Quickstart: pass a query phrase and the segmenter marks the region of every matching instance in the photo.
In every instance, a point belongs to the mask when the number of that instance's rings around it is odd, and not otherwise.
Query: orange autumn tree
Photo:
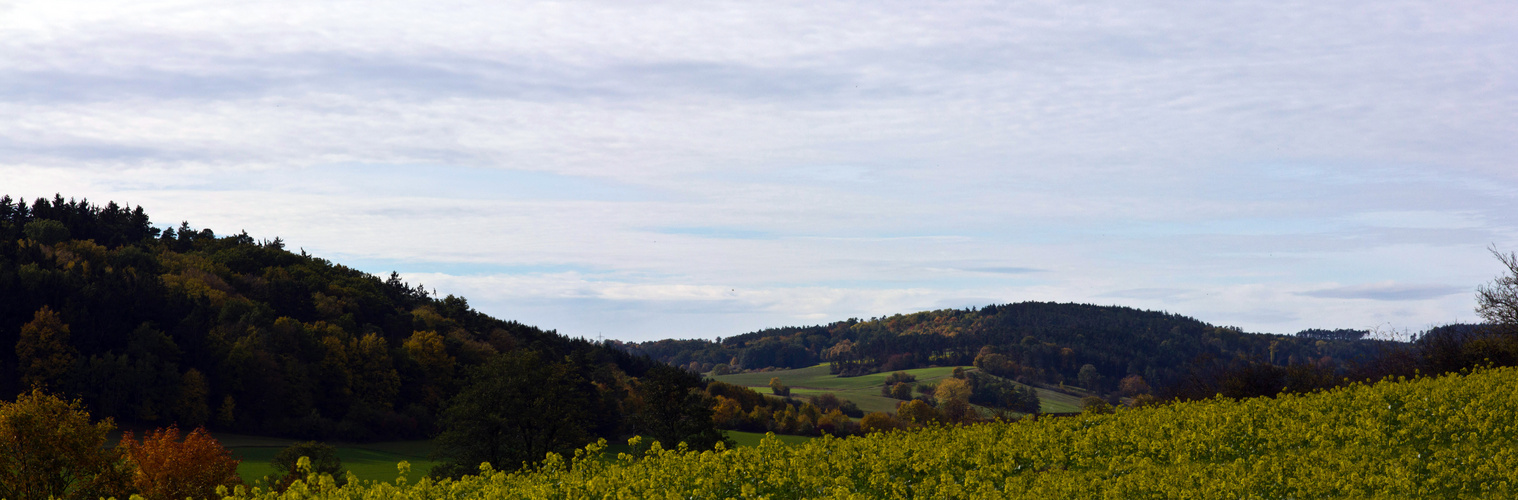
[[[231,459],[231,452],[223,447],[202,428],[196,428],[179,441],[179,430],[175,425],[150,432],[138,443],[130,432],[124,434],[121,443],[129,459],[136,467],[132,485],[143,497],[151,500],[217,497],[215,489],[219,486],[235,486],[243,483],[236,470],[241,460]]]

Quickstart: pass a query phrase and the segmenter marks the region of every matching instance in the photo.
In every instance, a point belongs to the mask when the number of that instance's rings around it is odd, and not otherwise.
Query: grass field
[[[880,396],[880,388],[890,373],[879,373],[853,377],[839,377],[829,373],[828,364],[824,363],[805,368],[766,372],[756,372],[717,376],[711,378],[724,382],[751,387],[763,394],[771,394],[768,384],[771,377],[777,377],[790,388],[793,396],[803,397],[830,393],[853,402],[864,412],[894,412],[899,400]],[[1079,412],[1080,397],[1044,388],[1036,388],[1041,400],[1041,411],[1048,413]],[[914,369],[904,371],[917,377],[917,383],[933,383],[951,376],[955,367],[934,367]],[[966,371],[979,370],[974,367],[964,367]]]
[[[1081,411],[1080,405],[1081,397],[1061,392],[1039,387],[1041,388],[1035,388],[1040,398],[1040,407],[1042,412],[1047,413],[1069,413]]]
[[[423,440],[355,444],[343,443],[329,443],[336,447],[343,466],[361,480],[393,481],[397,476],[397,464],[402,461],[410,462],[412,479],[426,475],[436,462],[430,457],[432,442]],[[280,451],[296,441],[295,440],[223,433],[213,436],[232,452],[234,457],[243,460],[238,469],[239,475],[249,484],[273,472],[268,462]]]
[[[884,412],[889,413],[894,412],[897,404],[902,401],[879,395],[879,386],[856,389],[827,389],[791,388],[792,397],[801,398],[824,394],[834,394],[840,398],[852,401],[864,412]],[[764,394],[768,394],[770,390],[766,387],[754,388]]]
[[[397,464],[403,460],[411,464],[410,478],[414,480],[427,474],[436,463],[430,456],[432,446],[430,441],[396,441],[358,444],[333,443],[345,469],[350,470],[361,480],[393,481],[397,476]],[[269,463],[278,452],[296,441],[286,439],[223,433],[214,436],[233,453],[234,457],[242,460],[237,472],[250,485],[273,472]],[[757,446],[765,434],[737,431],[724,431],[740,446]],[[631,451],[625,442],[609,442],[606,452],[608,456]],[[776,436],[784,444],[799,444],[815,438],[806,436],[787,436]]]
[[[757,446],[761,439],[766,435],[763,433],[758,433],[735,431],[723,431],[736,442],[738,446]],[[776,438],[786,444],[801,444],[816,438],[808,436],[777,435]]]
[[[711,377],[717,380],[738,385],[767,388],[770,378],[779,377],[782,383],[793,388],[841,390],[875,388],[876,392],[890,373],[879,373],[853,377],[840,377],[830,374],[827,362],[813,366],[799,369],[764,372],[746,373]],[[918,382],[931,382],[950,376],[955,367],[934,367],[908,370],[904,371],[917,377]],[[973,367],[964,367],[968,370],[978,370]]]

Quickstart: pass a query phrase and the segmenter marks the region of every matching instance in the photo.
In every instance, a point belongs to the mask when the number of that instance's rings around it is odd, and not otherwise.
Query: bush
[[[1082,413],[1089,414],[1109,414],[1114,412],[1114,407],[1101,398],[1096,396],[1087,396],[1081,400]]]
[[[321,442],[309,441],[294,444],[280,451],[270,462],[271,467],[274,471],[275,476],[281,485],[287,485],[297,479],[305,479],[296,466],[301,457],[307,457],[310,461],[312,473],[321,474],[329,474],[340,483],[347,479],[335,447]]]

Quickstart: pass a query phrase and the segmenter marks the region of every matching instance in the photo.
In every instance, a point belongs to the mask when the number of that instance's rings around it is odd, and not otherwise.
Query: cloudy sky
[[[1289,333],[1308,327],[1410,330],[1475,319],[1473,289],[1503,270],[1485,248],[1518,249],[1518,5],[1510,1],[1248,2],[666,2],[0,1],[0,193],[27,199],[54,194],[143,205],[157,222],[273,238],[327,259],[466,297],[481,311],[577,336],[641,339],[727,336],[763,328],[1028,300],[1113,304],[1175,312],[1252,331]]]

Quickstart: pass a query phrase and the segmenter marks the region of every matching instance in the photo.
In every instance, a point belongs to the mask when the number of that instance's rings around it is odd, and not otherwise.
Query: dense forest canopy
[[[704,388],[700,377],[621,350],[481,314],[459,296],[437,297],[392,275],[385,279],[286,248],[280,239],[256,240],[245,233],[224,236],[183,223],[176,228],[158,229],[143,208],[52,198],[28,203],[0,196],[0,344],[0,393],[17,394],[34,386],[80,398],[95,417],[145,425],[211,426],[219,429],[307,438],[388,439],[429,437],[439,431],[440,418],[481,365],[509,353],[532,352],[543,366],[584,378],[575,388],[581,428],[570,448],[597,435],[611,437],[658,424],[643,413],[642,398],[652,396],[638,379],[660,370],[659,387]]]

